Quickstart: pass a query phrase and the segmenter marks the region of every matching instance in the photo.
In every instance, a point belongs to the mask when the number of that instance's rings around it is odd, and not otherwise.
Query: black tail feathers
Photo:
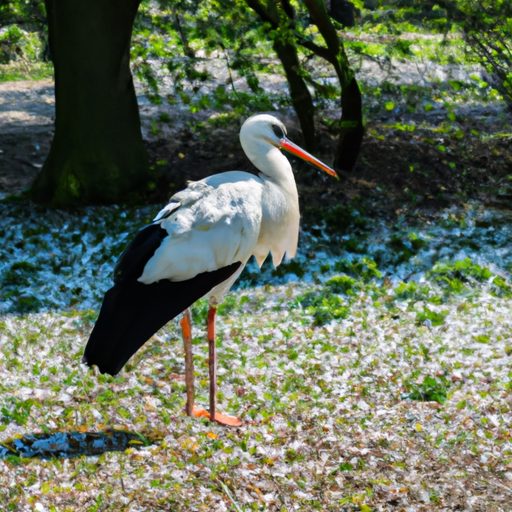
[[[97,365],[101,373],[117,374],[131,357],[149,338],[169,321],[178,315],[213,288],[227,279],[239,269],[241,263],[237,262],[212,272],[205,272],[187,281],[175,282],[164,280],[148,285],[132,280],[124,280],[117,283],[105,294],[99,317],[89,338],[82,361],[90,366]]]

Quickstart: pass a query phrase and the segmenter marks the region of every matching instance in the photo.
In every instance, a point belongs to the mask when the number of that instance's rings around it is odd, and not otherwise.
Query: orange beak
[[[318,167],[326,172],[330,175],[338,179],[339,179],[338,175],[333,169],[322,162],[315,157],[284,137],[279,140],[280,144],[279,149],[284,149],[310,163]]]

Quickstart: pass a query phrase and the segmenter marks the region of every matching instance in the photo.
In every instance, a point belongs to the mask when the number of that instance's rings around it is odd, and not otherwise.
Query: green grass
[[[8,64],[0,64],[0,82],[32,80],[52,79],[54,76],[53,64],[50,62],[41,62],[39,61],[35,62],[15,61]]]

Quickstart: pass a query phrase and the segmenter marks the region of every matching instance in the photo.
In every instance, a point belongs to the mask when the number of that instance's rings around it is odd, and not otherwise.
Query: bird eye
[[[282,128],[278,125],[274,124],[272,125],[272,129],[276,136],[280,139],[284,138],[285,137],[285,133],[284,133]]]

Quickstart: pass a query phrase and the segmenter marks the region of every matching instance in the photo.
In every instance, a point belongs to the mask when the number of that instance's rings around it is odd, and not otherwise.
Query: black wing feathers
[[[225,281],[239,269],[241,262],[237,262],[212,272],[205,272],[187,281],[175,282],[164,280],[148,285],[136,281],[140,274],[133,278],[145,256],[142,247],[153,246],[156,229],[146,233],[146,229],[141,231],[123,254],[116,268],[121,267],[121,276],[116,283],[105,295],[98,319],[92,332],[84,353],[83,362],[89,365],[97,365],[101,373],[117,374],[129,359],[153,334],[217,285]],[[141,257],[137,264],[122,260],[128,252]],[[139,236],[138,243],[134,243]]]
[[[152,256],[163,240],[168,234],[166,230],[160,227],[160,224],[151,224],[141,229],[134,238],[128,245],[120,257],[114,269],[114,282],[117,283],[130,279],[137,279],[142,275],[145,265]]]

